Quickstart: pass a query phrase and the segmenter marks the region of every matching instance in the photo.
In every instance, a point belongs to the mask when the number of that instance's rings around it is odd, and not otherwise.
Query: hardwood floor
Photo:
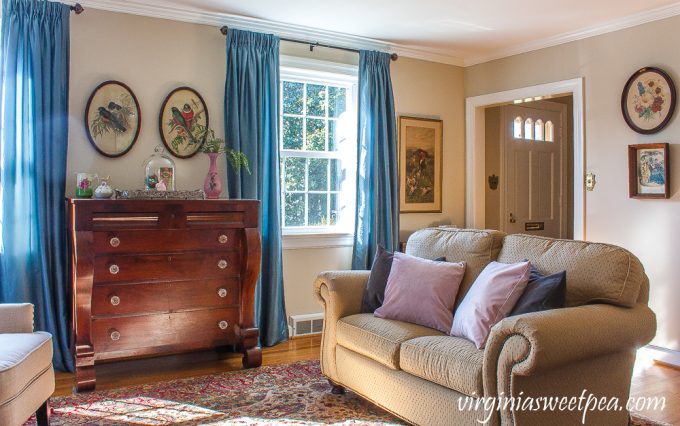
[[[227,353],[218,354],[214,351],[203,352],[112,363],[96,366],[97,380],[97,389],[101,390],[188,377],[206,375],[226,371],[241,369],[241,354]],[[640,397],[665,397],[665,410],[642,410],[642,414],[652,419],[673,424],[680,424],[680,370],[650,361],[642,357],[638,357],[631,387],[631,396]],[[296,338],[263,350],[263,365],[272,365],[319,358],[320,335]],[[75,377],[69,373],[57,373],[55,396],[71,395]]]

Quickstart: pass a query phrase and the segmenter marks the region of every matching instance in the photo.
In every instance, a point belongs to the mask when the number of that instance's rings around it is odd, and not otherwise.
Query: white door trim
[[[485,187],[487,179],[485,175],[485,108],[491,106],[516,100],[565,94],[571,94],[573,98],[573,141],[574,171],[573,175],[574,197],[573,203],[574,213],[573,221],[574,227],[574,239],[585,240],[585,186],[584,111],[583,78],[561,81],[466,98],[466,197],[465,220],[466,227],[477,228],[485,228]]]

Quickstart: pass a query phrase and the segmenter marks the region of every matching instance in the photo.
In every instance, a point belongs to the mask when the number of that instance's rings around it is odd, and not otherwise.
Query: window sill
[[[353,234],[345,233],[334,233],[324,232],[322,233],[284,233],[282,237],[282,248],[285,250],[320,248],[349,247],[353,246],[353,242],[354,238]]]

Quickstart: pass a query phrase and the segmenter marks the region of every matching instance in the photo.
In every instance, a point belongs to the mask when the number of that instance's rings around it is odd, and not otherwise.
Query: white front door
[[[502,107],[501,120],[501,215],[500,219],[501,229],[508,233],[524,233],[559,238],[565,238],[567,234],[567,207],[566,198],[567,160],[565,136],[566,132],[566,105],[550,102],[538,102],[528,106],[510,105]]]

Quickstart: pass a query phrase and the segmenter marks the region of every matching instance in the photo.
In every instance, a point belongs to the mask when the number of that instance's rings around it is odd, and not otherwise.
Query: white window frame
[[[347,87],[351,92],[351,103],[357,112],[358,86],[358,66],[282,55],[280,59],[280,80],[342,86]],[[282,227],[282,243],[283,249],[293,249],[343,247],[352,246],[354,238],[354,229],[353,225],[348,229],[344,229],[333,226]],[[303,155],[299,150],[284,150],[282,146],[283,128],[283,100],[281,96],[280,105],[279,127],[281,134],[281,139],[279,143],[281,157],[324,158],[341,158],[341,153],[305,151]],[[281,194],[282,208],[282,220],[284,220],[283,206],[285,202],[285,193],[282,182]],[[330,191],[321,191],[328,194]]]

